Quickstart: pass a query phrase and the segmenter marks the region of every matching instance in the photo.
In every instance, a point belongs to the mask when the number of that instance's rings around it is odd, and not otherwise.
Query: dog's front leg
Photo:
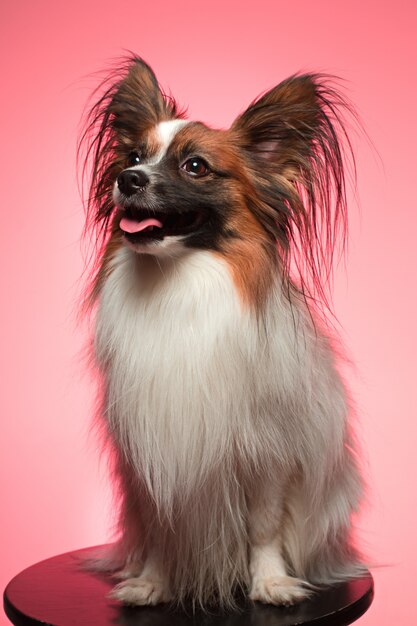
[[[276,605],[292,605],[302,600],[310,594],[309,589],[304,586],[302,581],[288,575],[286,566],[283,556],[283,516],[287,485],[287,481],[281,483],[268,478],[249,496],[249,541],[250,545],[249,558],[249,566],[251,578],[250,599]]]
[[[134,605],[154,605],[171,601],[172,597],[168,580],[155,544],[155,542],[149,546],[144,562],[143,568],[139,576],[128,578],[114,587],[110,593],[110,597],[121,601],[125,604]]]
[[[142,485],[133,479],[130,467],[121,459],[118,466],[120,484],[123,496],[120,512],[120,526],[125,547],[125,561],[123,569],[117,572],[115,576],[123,580],[110,591],[110,597],[131,605],[153,605],[164,602],[169,602],[172,598],[167,573],[159,549],[161,530],[157,522],[157,516],[153,502]]]

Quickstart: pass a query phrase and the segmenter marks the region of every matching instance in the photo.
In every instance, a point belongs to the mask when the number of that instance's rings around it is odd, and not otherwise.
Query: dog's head
[[[337,232],[345,227],[345,191],[341,138],[347,138],[338,110],[347,107],[341,96],[318,75],[296,75],[278,85],[250,105],[227,130],[213,129],[202,123],[188,121],[172,99],[163,93],[151,68],[136,56],[127,62],[90,112],[84,138],[88,146],[86,164],[93,170],[88,206],[88,223],[106,237],[110,233],[139,254],[176,255],[193,248],[214,250],[226,254],[238,246],[238,242],[251,242],[278,255],[283,275],[289,277],[292,265],[304,267],[318,286],[329,269]]]

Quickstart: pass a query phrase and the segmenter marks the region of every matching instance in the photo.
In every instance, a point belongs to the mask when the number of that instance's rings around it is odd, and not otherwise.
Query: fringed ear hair
[[[317,299],[327,306],[326,287],[331,274],[332,262],[338,236],[343,247],[346,236],[346,201],[343,151],[345,147],[354,164],[351,148],[342,118],[341,111],[353,113],[351,107],[329,83],[327,77],[311,74],[294,76],[283,82],[250,105],[248,109],[236,119],[231,129],[237,136],[253,177],[257,197],[249,199],[250,207],[268,232],[278,243],[283,265],[285,284],[289,287],[292,272],[296,272],[298,285],[304,297]]]
[[[144,132],[159,122],[177,117],[178,113],[175,101],[164,96],[152,70],[143,60],[136,57],[131,60],[126,77],[121,80],[117,85],[108,108],[111,119],[111,123],[119,142],[127,149],[131,149]]]
[[[85,129],[79,143],[78,157],[83,156],[83,178],[89,178],[89,190],[87,202],[87,230],[94,230],[98,241],[106,237],[109,220],[113,210],[112,189],[118,174],[126,165],[126,159],[130,151],[137,149],[145,132],[159,122],[183,116],[173,99],[163,93],[151,68],[139,57],[130,57],[113,71],[99,86],[94,93],[102,94],[87,115]]]

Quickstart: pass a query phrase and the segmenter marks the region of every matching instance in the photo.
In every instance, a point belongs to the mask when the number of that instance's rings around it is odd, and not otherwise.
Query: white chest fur
[[[315,405],[322,403],[324,385],[339,385],[337,379],[330,375],[325,345],[317,345],[317,337],[312,338],[299,312],[291,309],[277,288],[260,320],[241,304],[226,263],[209,252],[192,252],[163,266],[152,288],[146,287],[141,276],[141,257],[123,247],[113,260],[112,270],[104,285],[97,318],[96,353],[105,378],[106,394],[106,418],[112,435],[152,494],[162,508],[170,507],[175,494],[181,493],[181,499],[191,496],[202,487],[215,467],[223,474],[231,471],[236,459],[243,464],[267,465],[272,460],[285,467],[301,461],[307,437],[319,447],[324,445],[335,418],[327,421],[325,411],[316,416]],[[333,398],[343,403],[341,395],[333,393]]]
[[[162,268],[157,285],[149,292],[142,288],[138,256],[126,249],[121,249],[114,260],[113,269],[104,286],[97,319],[96,352],[105,372],[107,393],[106,416],[112,432],[148,485],[157,501],[178,490],[194,490],[210,470],[228,456],[235,430],[242,427],[251,414],[250,373],[248,366],[256,326],[248,312],[242,311],[226,265],[209,253],[195,252]]]

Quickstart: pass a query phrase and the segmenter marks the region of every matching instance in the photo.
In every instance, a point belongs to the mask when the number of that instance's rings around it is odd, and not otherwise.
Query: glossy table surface
[[[18,626],[25,626],[42,624],[56,626],[198,626],[293,626],[302,624],[344,626],[355,621],[367,610],[373,600],[373,580],[370,574],[359,579],[321,590],[310,599],[290,608],[276,607],[255,603],[242,604],[240,613],[220,614],[189,613],[163,605],[152,607],[126,607],[106,597],[115,582],[108,576],[94,574],[83,569],[82,564],[92,549],[88,548],[56,556],[36,564],[24,570],[11,580],[4,593],[4,609],[11,622]]]

